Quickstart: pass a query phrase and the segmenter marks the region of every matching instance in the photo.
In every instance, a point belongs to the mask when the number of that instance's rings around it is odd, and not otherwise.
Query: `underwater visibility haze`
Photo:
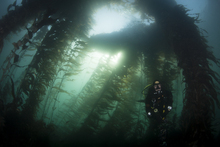
[[[26,146],[30,147],[45,146],[57,147],[66,146],[83,147],[87,146],[94,147],[134,147],[172,146],[201,147],[216,145],[220,142],[220,129],[219,125],[220,119],[219,86],[220,82],[219,75],[219,45],[220,31],[219,8],[220,0],[106,0],[0,0],[0,8],[0,123],[0,146]],[[150,115],[154,114],[165,113],[165,109],[161,111],[152,106],[152,112],[147,112],[147,99],[155,85],[162,89],[166,98],[166,91],[168,91],[171,103],[167,105],[166,114],[159,122]],[[161,101],[158,96],[158,108]]]

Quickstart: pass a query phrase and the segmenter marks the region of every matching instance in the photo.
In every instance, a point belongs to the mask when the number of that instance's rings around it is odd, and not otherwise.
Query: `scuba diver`
[[[141,100],[138,102],[144,102],[145,104],[145,108],[147,115],[149,118],[149,127],[147,132],[151,133],[156,131],[155,130],[159,131],[155,134],[158,134],[159,139],[158,141],[161,147],[162,146],[167,146],[166,139],[167,130],[165,128],[167,120],[166,119],[166,115],[172,110],[172,106],[173,98],[171,91],[165,89],[165,85],[161,84],[159,80],[155,80],[152,86],[146,86],[144,90],[143,91],[147,88],[148,88],[148,91],[145,100]],[[150,134],[148,135],[152,137],[152,134]]]
[[[171,91],[166,90],[162,88],[162,84],[157,80],[155,82],[154,80],[153,86],[149,88],[147,95],[144,102],[145,102],[145,109],[147,113],[148,116],[154,118],[158,123],[165,122],[166,120],[166,116],[172,109],[172,104],[173,100],[172,99],[172,95]]]

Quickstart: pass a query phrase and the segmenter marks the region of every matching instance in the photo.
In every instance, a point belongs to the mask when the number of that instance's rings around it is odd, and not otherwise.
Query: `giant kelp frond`
[[[111,73],[112,69],[107,66],[106,62],[101,62],[97,68],[94,72],[89,81],[85,86],[78,96],[77,100],[74,100],[74,105],[70,106],[73,108],[74,114],[78,113],[85,114],[80,117],[74,116],[75,120],[71,120],[72,123],[77,124],[77,127],[80,127],[80,129],[74,129],[74,133],[77,130],[76,136],[75,137],[74,142],[81,138],[82,132],[86,133],[88,138],[92,137],[93,135],[98,136],[103,133],[103,127],[107,126],[116,116],[114,114],[116,110],[120,116],[118,116],[120,119],[116,124],[112,124],[118,127],[114,129],[117,133],[127,129],[127,133],[124,134],[127,136],[131,136],[132,131],[131,130],[132,126],[135,122],[130,115],[137,115],[134,109],[135,107],[132,100],[129,100],[129,92],[124,92],[124,86],[122,86],[127,84],[129,90],[132,83],[131,77],[136,74],[135,70],[136,68],[131,67],[128,71],[128,77],[126,78],[117,76],[114,72]],[[129,126],[124,126],[124,129],[120,129],[123,123],[125,123]],[[82,126],[78,123],[83,122]],[[110,61],[106,58],[107,63]],[[91,92],[91,88],[93,88],[93,92]],[[120,111],[125,111],[121,114]],[[126,114],[129,112],[131,114]],[[95,141],[99,142],[97,139]],[[78,120],[75,119],[78,118]]]
[[[164,31],[170,46],[174,51],[177,57],[178,65],[183,71],[184,81],[186,85],[184,103],[182,114],[183,129],[187,131],[185,131],[186,142],[191,146],[195,145],[200,146],[201,144],[208,143],[211,137],[211,123],[212,114],[214,111],[214,106],[216,103],[219,107],[219,101],[217,97],[217,94],[214,83],[215,80],[219,84],[219,77],[215,72],[211,70],[209,62],[212,61],[218,65],[219,65],[219,62],[212,53],[211,53],[207,44],[207,40],[202,35],[200,31],[195,23],[198,22],[198,18],[189,17],[187,14],[187,10],[182,6],[177,5],[160,0],[137,0],[135,4],[144,13],[155,17],[156,22],[161,28]],[[154,57],[150,57],[153,62],[156,66],[149,70],[158,75],[159,71],[159,63],[157,66],[157,62]],[[164,67],[164,73],[167,77],[171,77],[166,70],[166,69],[170,67],[169,62],[167,62]],[[169,71],[175,75],[175,71]],[[159,56],[155,56],[157,60]]]
[[[78,2],[73,1],[63,2],[63,6],[59,7],[58,1],[54,1],[50,6],[56,8],[56,11],[59,12],[59,19],[53,19],[47,12],[52,9],[42,7],[43,10],[49,9],[37,16],[32,26],[26,30],[35,32],[40,31],[45,26],[50,25],[51,29],[43,36],[41,44],[36,49],[37,51],[33,58],[32,62],[24,72],[24,78],[20,86],[16,95],[22,97],[26,102],[22,107],[23,109],[21,113],[22,118],[24,118],[24,124],[31,128],[29,132],[37,132],[32,126],[39,126],[39,130],[41,130],[43,124],[37,125],[33,125],[37,110],[42,101],[45,102],[43,114],[50,109],[50,103],[55,102],[52,108],[54,113],[55,108],[54,105],[59,102],[57,94],[60,92],[69,93],[61,88],[63,85],[61,80],[59,84],[56,80],[60,79],[64,80],[80,73],[79,71],[80,61],[84,59],[88,52],[88,49],[85,42],[79,41],[81,36],[84,40],[87,36],[88,30],[91,29],[92,20],[91,13],[90,13],[92,9],[90,5],[91,4],[98,6],[100,2],[99,0],[91,2],[92,1],[83,0]],[[121,97],[119,95],[121,94],[119,86],[123,84],[115,84],[113,81],[113,77],[118,78],[117,75],[111,74],[112,69],[103,64],[103,69],[98,69],[94,74],[93,78],[77,97],[73,108],[69,107],[72,111],[66,115],[64,120],[66,125],[73,126],[72,124],[76,125],[75,128],[79,126],[82,121],[88,114],[91,119],[88,119],[89,131],[87,132],[95,132],[100,129],[100,122],[108,120],[99,116],[108,115],[108,112],[114,109],[117,102],[122,101]],[[28,6],[33,6],[30,4],[45,4],[41,1],[23,1],[24,5],[18,8],[26,8],[27,12],[37,12],[29,10]],[[73,40],[81,46],[77,49],[72,49],[72,56],[67,56],[70,44]],[[110,2],[118,3],[119,1],[102,1],[103,5]],[[35,139],[36,133],[31,133],[31,138]],[[127,85],[130,81],[124,81]],[[49,118],[43,116],[47,119],[51,119],[53,115]],[[53,86],[58,83],[59,86]],[[0,41],[2,41],[2,37],[1,35]],[[94,97],[97,93],[98,97]],[[90,116],[90,112],[94,112]],[[51,1],[45,1],[49,3]],[[34,13],[28,13],[31,15]],[[64,77],[60,77],[61,74]]]
[[[198,28],[195,24],[197,19],[187,16],[187,10],[182,6],[176,6],[171,9],[158,9],[158,11],[166,11],[166,13],[162,14],[155,11],[155,16],[157,21],[162,27],[165,31],[167,36],[171,36],[169,39],[173,47],[174,51],[177,56],[178,62],[178,66],[183,69],[184,81],[186,83],[186,87],[184,105],[182,113],[182,119],[184,123],[186,134],[187,141],[195,141],[199,144],[205,143],[211,136],[210,121],[211,123],[211,112],[214,112],[214,102],[219,106],[219,101],[217,98],[217,93],[215,88],[213,85],[213,79],[219,82],[217,76],[209,67],[209,59],[215,63],[219,64],[218,61],[212,54],[209,50],[206,39],[202,36]],[[201,132],[206,132],[205,135]]]
[[[30,115],[35,113],[36,109],[37,106],[38,108],[38,103],[43,99],[41,98],[45,95],[50,82],[54,80],[57,76],[57,73],[61,71],[62,70],[58,70],[60,65],[66,64],[70,64],[70,68],[75,66],[79,66],[79,65],[76,60],[70,57],[69,58],[62,55],[67,52],[65,47],[69,46],[69,40],[72,39],[74,40],[75,37],[70,38],[71,35],[72,37],[75,32],[76,28],[73,28],[75,27],[70,24],[72,24],[71,20],[67,20],[69,21],[60,21],[55,23],[50,30],[46,35],[43,40],[41,44],[42,45],[38,47],[38,50],[36,54],[33,59],[32,63],[30,64],[30,68],[34,69],[36,71],[30,74],[27,72],[25,79],[27,79],[22,82],[19,92],[20,95],[23,91],[24,92],[28,98],[26,103],[24,106],[24,115]],[[67,77],[68,77],[77,73],[73,71],[74,72],[67,72],[63,74]],[[58,91],[63,92],[67,92],[61,89],[58,89]],[[27,69],[27,71],[29,70],[31,69]],[[32,78],[33,76],[34,74],[34,78]],[[29,110],[32,109],[31,111]]]
[[[100,144],[107,142],[113,146],[117,144],[121,144],[117,141],[121,140],[121,143],[126,142],[133,143],[135,142],[130,142],[130,139],[137,140],[138,136],[139,136],[143,135],[145,128],[144,130],[143,124],[144,126],[144,121],[140,119],[137,119],[139,115],[136,107],[136,103],[133,102],[137,99],[139,99],[135,96],[140,95],[139,90],[141,84],[139,82],[139,77],[137,76],[140,71],[139,70],[137,65],[136,67],[132,67],[128,69],[128,72],[126,78],[124,77],[115,77],[114,80],[114,84],[118,85],[117,89],[118,96],[120,96],[120,101],[117,101],[117,103],[113,112],[108,112],[108,116],[109,118],[108,122],[100,132],[98,135],[98,138],[102,138],[102,141],[99,141]],[[137,131],[137,128],[141,128],[139,129]],[[108,134],[105,133],[108,132]]]
[[[76,131],[81,124],[80,124],[83,120],[88,114],[91,110],[97,97],[103,89],[102,87],[106,81],[106,78],[110,78],[109,77],[110,72],[105,68],[106,66],[104,63],[100,62],[96,68],[88,81],[79,93],[71,99],[71,101],[67,104],[68,106],[71,110],[67,111],[65,116],[64,114],[63,117],[65,119],[67,115],[72,115],[73,117],[73,118],[69,124],[69,125],[73,124],[77,124],[74,126],[73,127],[75,131]],[[60,124],[66,123],[62,121]],[[105,112],[101,112],[99,113],[103,113]]]
[[[171,90],[172,92],[172,81],[176,79],[179,72],[179,70],[177,66],[176,58],[173,52],[169,51],[170,52],[165,51],[163,52],[164,47],[165,45],[166,48],[168,44],[162,44],[164,45],[163,47],[161,46],[154,46],[154,48],[151,54],[146,54],[145,64],[145,68],[144,71],[148,78],[149,83],[151,83],[156,79],[157,79],[161,80],[164,84],[165,88]]]
[[[13,10],[8,11],[8,15],[7,13],[0,21],[0,29],[1,27],[0,36],[0,42],[1,40],[0,46],[1,46],[0,50],[0,54],[3,46],[3,40],[11,31],[15,32],[23,27],[24,28],[30,20],[32,20],[39,16],[37,15],[47,10],[48,6],[51,3],[48,1],[27,0],[25,5],[19,6],[15,4],[14,7],[16,8]],[[48,17],[53,14],[48,13]],[[55,3],[59,1],[60,0],[56,0]]]

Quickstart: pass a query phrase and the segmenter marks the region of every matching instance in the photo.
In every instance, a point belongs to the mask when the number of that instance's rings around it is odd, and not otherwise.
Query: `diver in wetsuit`
[[[161,81],[156,80],[153,84],[148,90],[147,96],[146,97],[144,101],[145,103],[145,109],[147,114],[150,119],[149,121],[149,125],[148,132],[152,134],[152,132],[153,132],[157,129],[160,131],[157,133],[159,138],[159,142],[160,146],[165,146],[167,145],[166,140],[166,135],[167,131],[165,126],[164,128],[164,124],[166,124],[167,120],[166,121],[166,116],[172,109],[172,105],[173,99],[171,91],[165,89],[161,83],[159,82]]]
[[[166,121],[165,117],[172,109],[172,104],[173,100],[172,99],[172,95],[171,91],[170,91],[163,89],[161,84],[157,79],[155,82],[154,80],[153,86],[149,88],[148,93],[145,99],[145,108],[148,116],[154,118],[159,123]]]

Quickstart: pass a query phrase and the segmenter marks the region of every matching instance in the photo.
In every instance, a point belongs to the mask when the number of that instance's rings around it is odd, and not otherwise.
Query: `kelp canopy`
[[[64,1],[58,0],[22,0],[21,6],[14,3],[8,6],[8,12],[0,21],[0,52],[10,49],[4,47],[5,39],[11,34],[25,29],[26,33],[16,42],[12,43],[14,47],[5,59],[1,66],[0,131],[2,138],[1,145],[24,146],[109,146],[134,146],[159,145],[146,138],[146,134],[156,132],[148,132],[149,122],[144,110],[144,104],[136,102],[144,98],[141,92],[147,84],[151,84],[156,79],[163,81],[165,87],[173,92],[174,98],[173,111],[169,114],[167,126],[169,134],[167,140],[169,146],[205,146],[211,142],[215,143],[213,135],[212,124],[216,104],[219,108],[218,94],[215,83],[219,83],[218,74],[210,68],[210,60],[219,66],[219,62],[210,50],[206,40],[196,25],[199,19],[188,16],[187,11],[183,6],[179,6],[173,0],[137,0],[133,3],[119,0],[84,0],[76,1],[68,0]],[[98,9],[105,6],[120,11],[127,10],[141,13],[144,20],[155,21],[149,25],[139,21],[131,23],[125,28],[117,32],[89,36],[89,32],[95,23],[93,15]],[[100,55],[96,52],[104,53]]]

